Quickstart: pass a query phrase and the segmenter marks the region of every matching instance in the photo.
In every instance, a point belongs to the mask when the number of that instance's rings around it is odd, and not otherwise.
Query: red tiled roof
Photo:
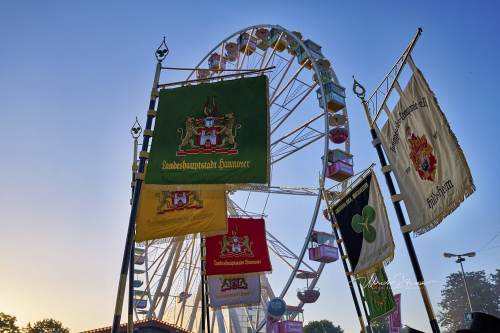
[[[157,328],[163,328],[170,331],[185,333],[193,333],[186,330],[174,324],[170,324],[166,322],[154,318],[148,320],[148,319],[136,321],[134,323],[134,328],[153,326]],[[100,328],[84,331],[80,333],[102,333],[111,332],[111,326]],[[127,328],[127,323],[120,324],[120,328]]]

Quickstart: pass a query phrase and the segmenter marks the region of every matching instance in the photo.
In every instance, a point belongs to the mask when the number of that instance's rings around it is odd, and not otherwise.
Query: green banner
[[[374,320],[380,317],[385,316],[394,311],[396,306],[390,284],[387,278],[384,267],[378,269],[374,272],[365,276],[359,275],[357,279],[363,288],[365,300],[369,310],[371,320]]]
[[[199,184],[237,184],[256,183],[265,184],[269,182],[269,122],[267,76],[259,76],[183,87],[160,91],[158,110],[146,176],[146,183],[170,185]]]

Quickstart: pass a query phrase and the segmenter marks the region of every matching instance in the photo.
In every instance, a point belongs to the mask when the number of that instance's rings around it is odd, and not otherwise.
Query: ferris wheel
[[[322,199],[318,188],[319,184],[331,187],[341,183],[353,174],[352,158],[350,154],[349,125],[344,99],[345,95],[329,60],[322,54],[321,47],[310,39],[303,38],[300,32],[292,32],[280,26],[263,24],[242,29],[225,38],[206,54],[179,86],[227,80],[242,76],[267,75],[269,83],[268,102],[270,109],[270,148],[271,186],[252,186],[228,193],[228,216],[265,217],[268,246],[272,256],[273,274],[261,274],[261,303],[250,307],[211,309],[211,319],[214,332],[262,332],[266,322],[265,311],[267,302],[275,296],[285,299],[293,316],[299,315],[308,303],[321,302],[320,293],[316,286],[326,265],[337,258],[317,250],[321,245],[334,244],[330,226],[319,218]],[[135,251],[135,314],[138,319],[158,318],[188,331],[198,331],[201,315],[200,235],[189,235],[144,242],[137,245]]]

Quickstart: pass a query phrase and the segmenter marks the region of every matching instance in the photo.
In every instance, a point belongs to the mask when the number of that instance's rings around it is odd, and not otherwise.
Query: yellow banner
[[[226,191],[204,191],[178,190],[174,191],[163,185],[155,185],[142,183],[142,185],[136,221],[136,242],[196,233],[200,232],[209,235],[225,234],[227,231],[227,216]]]

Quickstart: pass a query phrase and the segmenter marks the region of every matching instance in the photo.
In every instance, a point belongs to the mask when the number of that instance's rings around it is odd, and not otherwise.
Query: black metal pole
[[[211,333],[210,311],[209,302],[209,298],[207,282],[207,278],[206,274],[203,274],[204,283],[205,293],[206,314],[207,328],[207,332],[210,333]]]
[[[133,323],[134,300],[134,289],[133,285],[134,277],[134,262],[135,264],[134,255],[135,243],[136,242],[132,241],[132,245],[131,251],[132,255],[130,256],[129,271],[129,279],[128,302],[128,315],[127,320],[128,318],[127,331],[129,333],[133,333],[134,326]],[[135,231],[134,229],[134,233],[135,235]]]
[[[340,236],[336,226],[336,221],[332,212],[331,209],[333,209],[330,204],[326,194],[326,190],[322,190],[323,197],[327,204],[327,208],[330,219],[332,226],[336,239],[343,266],[346,276],[351,294],[355,307],[358,318],[361,328],[361,332],[365,333],[366,329],[360,308],[351,277],[351,272],[350,272],[347,264],[346,257],[344,253],[342,245],[339,240]]]
[[[168,49],[165,43],[165,37],[162,43],[156,52],[157,61],[147,116],[147,120],[143,137],[142,150],[146,154],[139,157],[138,175],[142,175],[141,177],[137,177],[132,199],[132,205],[130,214],[126,240],[121,268],[114,314],[111,333],[118,333],[120,323],[128,271],[133,248],[135,224],[138,204],[143,178],[148,147],[152,131],[151,131],[153,119],[155,115],[155,108],[158,95],[158,86],[161,69],[161,63],[168,53]]]
[[[128,295],[128,316],[127,333],[133,333],[134,329],[133,315],[135,298],[134,297],[134,273],[135,255],[134,257],[135,249],[135,241],[132,242],[132,247],[129,266],[129,286]],[[132,180],[131,184],[132,196],[134,191],[135,183],[136,173],[138,169],[137,161],[138,149],[138,138],[143,130],[138,123],[137,116],[136,119],[137,127],[135,123],[131,129],[131,133],[134,140],[133,146],[134,150],[133,152],[132,175]],[[134,231],[134,241],[135,239],[135,229]],[[132,199],[131,197],[130,203],[132,203]]]
[[[201,332],[204,333],[205,331],[206,316],[205,314],[206,304],[205,293],[204,272],[205,268],[204,267],[204,253],[203,242],[203,238],[200,233],[200,266],[201,280],[200,278],[202,297],[202,307],[201,312],[202,310],[201,321]]]
[[[365,316],[365,317],[367,321],[367,325],[369,329],[370,332],[373,333],[373,330],[371,326],[371,318],[367,310],[366,305],[366,300],[364,296],[364,294],[361,288],[359,281],[356,278],[356,283],[358,290],[358,292],[360,296],[361,302]]]
[[[429,296],[426,288],[424,279],[416,253],[409,232],[402,232],[403,236],[410,259],[426,310],[433,333],[441,333],[433,311]],[[382,168],[388,165],[379,139],[375,130],[371,127],[370,131]],[[407,224],[399,201],[393,201],[393,204],[400,227],[406,226]],[[397,194],[395,188],[390,172],[384,172],[384,176],[391,196],[392,196]]]

